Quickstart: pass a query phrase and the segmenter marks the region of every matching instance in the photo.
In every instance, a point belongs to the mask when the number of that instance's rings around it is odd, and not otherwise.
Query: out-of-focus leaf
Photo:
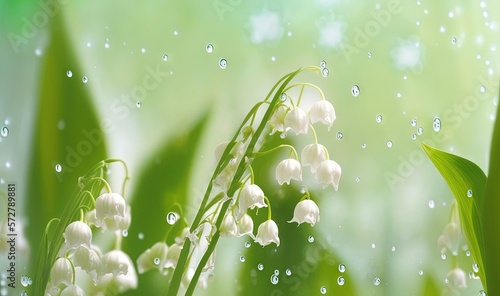
[[[167,213],[172,210],[172,205],[176,203],[185,208],[188,199],[189,187],[189,180],[199,141],[208,118],[207,111],[192,128],[173,139],[168,139],[157,152],[152,154],[151,158],[145,163],[132,196],[132,222],[128,236],[124,239],[122,244],[123,250],[129,254],[134,262],[140,254],[157,242],[165,239],[166,234],[183,221],[178,221],[173,225],[169,225],[166,220]],[[139,285],[136,291],[128,291],[124,295],[156,295],[165,294],[167,290],[169,277],[161,276],[157,270],[147,272],[139,276]],[[139,232],[143,235],[143,239],[138,239]]]
[[[482,256],[484,249],[481,214],[480,209],[483,207],[487,178],[481,169],[474,163],[464,158],[433,148],[423,143],[423,149],[446,181],[453,193],[458,204],[461,223],[464,232],[466,236],[475,262],[479,264],[479,273],[483,286],[486,287],[485,264],[489,264]]]
[[[432,277],[427,275],[425,278],[425,280],[422,293],[419,295],[426,296],[432,296],[441,295],[441,291],[439,287]]]
[[[83,73],[80,72],[78,62],[72,53],[73,51],[68,40],[66,31],[59,12],[52,20],[50,32],[50,43],[44,54],[44,61],[41,67],[38,104],[34,122],[32,148],[28,171],[28,181],[26,211],[30,219],[26,231],[29,242],[32,248],[32,257],[36,256],[45,227],[49,220],[56,217],[60,217],[77,184],[78,178],[83,175],[96,163],[106,158],[104,134],[101,130],[89,93],[91,78],[87,85],[82,82]],[[61,167],[61,172],[55,171],[58,163]],[[66,74],[68,70],[72,71],[71,79]],[[37,260],[30,260],[34,264]]]

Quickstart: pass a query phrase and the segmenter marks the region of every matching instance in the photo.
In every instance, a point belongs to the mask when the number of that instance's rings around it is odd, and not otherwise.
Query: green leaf
[[[436,282],[431,276],[427,275],[426,277],[425,275],[425,280],[422,293],[420,293],[420,295],[425,296],[433,296],[440,295],[442,294],[440,289],[437,283]]]
[[[464,158],[433,148],[425,144],[421,144],[424,150],[443,177],[452,191],[458,204],[460,219],[463,230],[467,238],[472,255],[475,261],[480,266],[479,273],[483,286],[486,287],[485,267],[485,263],[490,263],[483,259],[484,246],[482,229],[483,223],[480,210],[483,206],[487,178],[481,169],[474,163]],[[468,196],[468,190],[472,190],[472,197]]]
[[[193,127],[173,139],[169,138],[146,162],[138,179],[132,198],[131,206],[132,212],[132,221],[128,236],[123,239],[122,248],[135,262],[139,255],[155,243],[166,239],[166,235],[173,231],[181,231],[179,225],[187,225],[178,220],[174,225],[169,225],[166,221],[166,216],[169,211],[174,211],[181,215],[180,219],[184,219],[177,209],[179,207],[186,209],[189,191],[189,181],[198,149],[198,144],[202,135],[208,119],[208,110]],[[139,285],[136,291],[128,291],[123,295],[158,295],[165,294],[168,287],[168,277],[160,275],[158,271],[150,271],[139,276]],[[143,235],[143,239],[138,239],[139,232]]]
[[[60,12],[52,20],[50,32],[50,43],[44,55],[44,60],[41,68],[38,103],[34,122],[32,148],[28,170],[28,186],[26,194],[29,200],[26,204],[27,215],[30,219],[30,223],[26,230],[27,237],[35,257],[41,244],[42,235],[49,220],[61,216],[65,207],[72,195],[77,184],[78,178],[88,172],[92,165],[106,158],[104,134],[101,130],[89,93],[90,84],[83,84],[81,78],[84,74],[79,71],[79,66],[67,37],[66,27],[62,22]],[[62,172],[57,172],[55,168],[56,164],[61,164]],[[66,73],[70,69],[73,73],[73,78],[68,78]],[[32,264],[31,269],[33,274],[35,260],[31,260]]]

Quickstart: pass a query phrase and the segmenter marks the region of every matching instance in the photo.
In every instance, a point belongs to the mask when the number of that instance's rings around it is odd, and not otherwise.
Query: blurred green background
[[[338,192],[309,186],[321,210],[321,222],[314,228],[286,224],[299,197],[293,196],[294,188],[275,186],[272,166],[257,167],[264,188],[274,195],[282,245],[278,248],[243,245],[249,238],[220,240],[214,277],[206,290],[196,290],[199,295],[305,295],[319,295],[323,285],[329,295],[476,295],[481,288],[478,279],[468,279],[468,288],[457,292],[444,282],[452,260],[441,260],[437,239],[448,220],[453,195],[420,147],[421,141],[468,158],[487,171],[490,137],[498,101],[499,61],[498,57],[500,6],[492,1],[271,1],[216,0],[212,1],[9,1],[0,2],[0,125],[9,128],[8,136],[0,136],[0,190],[6,191],[6,183],[16,182],[18,195],[17,212],[26,239],[19,242],[18,275],[29,274],[36,256],[40,232],[49,219],[60,214],[79,176],[102,157],[122,158],[128,165],[131,177],[125,197],[133,206],[132,226],[122,245],[133,259],[163,236],[168,227],[164,219],[173,200],[183,202],[187,219],[191,219],[213,169],[213,151],[218,143],[228,140],[249,109],[266,94],[281,76],[301,67],[326,61],[330,76],[304,74],[295,80],[316,83],[336,108],[337,120],[329,133],[325,127],[317,127],[318,138],[344,170]],[[167,278],[152,272],[139,276],[139,289],[126,295],[142,295],[166,290]],[[465,255],[466,243],[464,239],[459,256],[460,267],[469,275],[473,261]],[[300,148],[311,142],[311,135],[286,138]],[[95,241],[110,249],[109,238],[96,234]],[[101,129],[104,139],[93,138],[84,132]],[[276,268],[280,273],[280,281],[274,286],[269,279]],[[304,102],[306,106],[318,96],[310,91]],[[77,158],[68,158],[71,150],[82,148]],[[122,171],[110,174],[118,185]],[[347,280],[344,286],[337,285],[339,275]],[[440,118],[440,129],[434,129],[434,118]],[[90,148],[77,146],[84,141],[92,142]],[[346,273],[338,272],[338,264],[346,265]],[[220,68],[220,58],[228,61],[225,69]],[[62,172],[56,172],[53,164],[62,164]],[[267,162],[277,164],[279,154]],[[353,95],[353,86],[359,87],[359,95]],[[6,256],[0,257],[1,265],[7,264]],[[13,292],[3,285],[1,292]],[[258,262],[266,266],[259,272]],[[303,176],[312,181],[310,173]]]

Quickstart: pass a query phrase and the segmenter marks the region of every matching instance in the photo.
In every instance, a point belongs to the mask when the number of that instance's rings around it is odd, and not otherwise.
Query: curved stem
[[[254,152],[253,155],[254,156],[258,157],[259,156],[263,156],[268,154],[276,150],[283,148],[288,148],[290,149],[290,153],[294,155],[295,159],[298,160],[299,158],[297,153],[294,147],[288,144],[282,144],[280,145],[265,151]]]
[[[268,206],[268,220],[271,220],[272,216],[272,212],[271,205],[269,199],[265,196],[264,195],[264,199],[266,203]]]

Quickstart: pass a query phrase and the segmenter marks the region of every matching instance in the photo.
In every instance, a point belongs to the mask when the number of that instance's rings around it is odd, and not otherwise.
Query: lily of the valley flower
[[[168,245],[164,242],[156,242],[153,246],[142,253],[137,259],[138,273],[141,274],[151,269],[157,268],[162,273],[167,258],[168,250]]]
[[[467,287],[466,279],[466,275],[464,271],[458,267],[456,267],[449,272],[447,276],[448,283],[449,283],[456,287],[460,289],[463,289]]]
[[[285,125],[285,131],[292,130],[294,131],[296,135],[301,134],[306,134],[308,133],[309,123],[309,119],[307,113],[302,109],[298,107],[296,107],[292,109],[286,114],[284,121]]]
[[[323,189],[324,188],[331,184],[336,192],[338,189],[339,182],[341,175],[341,168],[339,164],[332,160],[327,160],[320,163],[316,169],[315,176],[318,183],[323,185]]]
[[[107,295],[106,291],[107,291],[109,286],[117,287],[118,292],[122,293],[128,290],[137,288],[138,282],[137,274],[135,270],[134,264],[127,254],[119,250],[113,250],[103,256],[103,268],[108,271],[114,267],[116,272],[116,274],[112,272],[103,274],[99,277],[99,281],[96,287],[98,290],[103,291],[101,295]],[[108,255],[106,260],[104,260],[106,255]],[[124,273],[125,269],[127,273]],[[106,263],[107,267],[104,266]]]
[[[253,234],[253,221],[251,217],[247,214],[245,213],[240,219],[237,223],[238,232],[238,236],[248,235],[253,238],[255,239],[254,235]]]
[[[274,112],[269,121],[269,122],[273,128],[270,134],[274,134],[276,131],[280,132],[284,132],[285,130],[285,116],[287,115],[288,109],[285,105],[280,105]]]
[[[71,285],[62,290],[60,296],[84,296],[86,295],[83,289],[76,285]]]
[[[276,178],[279,184],[281,185],[284,183],[290,184],[290,180],[293,179],[300,181],[302,180],[302,170],[300,162],[292,158],[282,160],[277,166],[276,169]]]
[[[232,214],[228,213],[224,218],[220,227],[220,235],[225,237],[230,236],[237,236],[238,234],[238,230],[236,222]]]
[[[176,244],[171,245],[168,250],[167,255],[164,266],[164,268],[175,268],[177,264],[181,251],[181,246],[175,243]]]
[[[111,273],[115,277],[119,275],[127,275],[129,267],[129,261],[130,259],[127,254],[120,250],[112,250],[102,256],[101,262],[101,270],[102,274],[106,274]]]
[[[88,273],[90,277],[94,280],[94,283],[96,283],[99,275],[100,265],[101,267],[101,261],[100,257],[97,252],[93,249],[85,246],[81,246],[75,249],[72,259],[72,261],[75,267],[79,267],[83,270]]]
[[[260,245],[265,246],[269,245],[271,243],[275,243],[278,247],[280,243],[280,240],[278,234],[278,228],[276,223],[272,220],[268,220],[259,225],[256,238],[255,237],[255,242],[259,243]]]
[[[299,202],[296,206],[294,210],[294,215],[292,219],[288,223],[297,222],[299,226],[300,224],[305,222],[311,224],[309,225],[314,226],[316,222],[319,222],[320,218],[319,209],[315,202],[309,199],[306,199]]]
[[[458,251],[461,234],[461,230],[459,224],[453,222],[449,222],[445,227],[442,233],[438,239],[438,246],[443,254],[448,248],[453,255],[457,255]]]
[[[95,207],[96,225],[103,228],[113,230],[124,230],[129,228],[130,222],[130,208],[126,204],[125,200],[120,194],[116,193],[104,193],[97,198],[95,203]]]
[[[59,257],[54,263],[51,269],[50,274],[50,286],[47,287],[51,295],[58,295],[61,285],[68,286],[72,285],[74,277],[73,268],[72,264],[68,258],[64,257]]]
[[[87,248],[91,248],[92,232],[89,226],[85,223],[81,221],[74,221],[67,226],[63,235],[65,242],[66,249],[72,249],[76,248],[80,246],[86,246]]]
[[[320,144],[315,143],[305,146],[301,153],[301,161],[303,166],[311,166],[311,170],[314,174],[318,165],[322,162],[328,159],[328,156],[326,147]]]
[[[235,212],[235,217],[238,222],[245,213],[248,208],[253,209],[256,207],[258,208],[267,207],[266,203],[264,201],[264,193],[258,185],[254,184],[249,184],[244,186],[240,193],[238,201],[238,205]]]
[[[336,116],[335,111],[333,106],[329,101],[325,100],[320,100],[315,103],[312,107],[309,114],[311,123],[313,124],[317,122],[320,122],[328,126],[328,130],[330,129],[333,124],[334,120],[335,122]]]

